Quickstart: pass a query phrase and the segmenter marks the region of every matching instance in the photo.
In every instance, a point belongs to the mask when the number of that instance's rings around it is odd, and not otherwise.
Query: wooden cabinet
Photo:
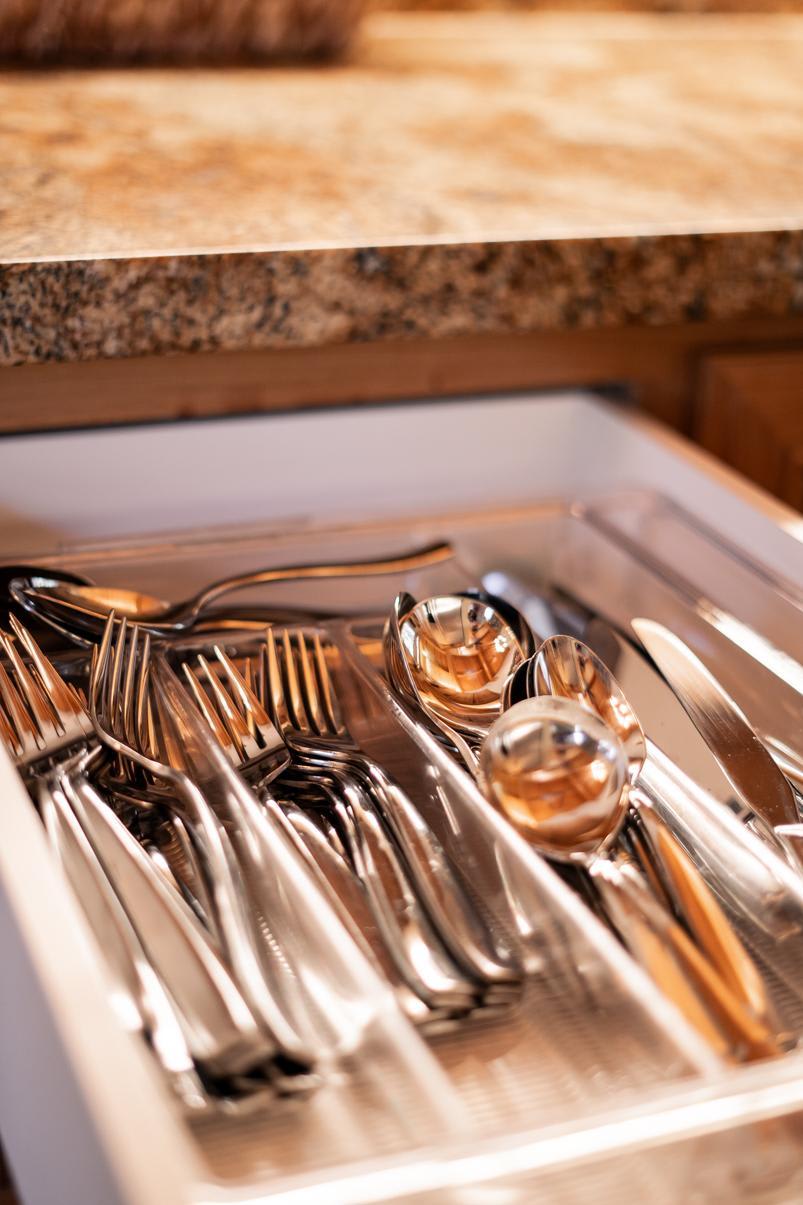
[[[798,350],[729,352],[703,356],[693,418],[692,435],[702,446],[795,508],[803,511],[803,348]]]

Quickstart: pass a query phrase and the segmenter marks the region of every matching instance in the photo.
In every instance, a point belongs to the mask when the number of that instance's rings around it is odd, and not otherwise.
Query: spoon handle
[[[220,580],[208,586],[186,605],[188,618],[196,618],[206,606],[226,593],[256,585],[287,581],[357,577],[388,574],[432,567],[454,558],[454,548],[448,542],[437,542],[405,554],[389,557],[359,561],[323,563],[270,568]]]
[[[671,899],[699,948],[707,957],[729,988],[755,1016],[770,1027],[774,1025],[771,1005],[762,976],[703,877],[670,829],[660,818],[646,799],[639,797],[637,814],[646,836],[648,846],[668,887]],[[637,792],[631,794],[632,801]]]
[[[634,865],[599,857],[590,862],[589,871],[600,892],[607,912],[627,947],[660,989],[692,1026],[721,1057],[740,1062],[777,1056],[783,1051],[775,1036],[766,1025],[750,1012],[670,913],[657,902]]]

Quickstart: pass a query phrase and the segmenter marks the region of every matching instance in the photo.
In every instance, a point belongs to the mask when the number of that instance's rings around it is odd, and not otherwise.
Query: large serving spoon
[[[85,646],[99,639],[110,614],[136,622],[142,631],[162,636],[191,629],[210,605],[230,593],[253,586],[279,582],[373,576],[430,568],[454,557],[453,547],[445,542],[438,542],[404,554],[358,561],[311,564],[269,568],[222,579],[206,587],[190,599],[174,604],[138,591],[117,587],[99,586],[55,570],[26,568],[8,581],[8,591],[15,602],[77,643]]]
[[[479,769],[475,748],[501,713],[503,691],[508,677],[534,650],[534,639],[527,623],[515,608],[491,595],[474,592],[432,597],[418,602],[408,593],[398,594],[384,632],[385,667],[391,683],[401,695],[428,719],[455,747],[472,775]]]
[[[620,862],[613,850],[628,813],[627,791],[628,757],[624,746],[612,729],[590,709],[573,700],[546,696],[516,702],[493,724],[481,748],[478,782],[489,800],[525,838],[551,858],[583,867],[598,887],[608,913],[627,946],[665,994],[719,1053],[741,1060],[770,1057],[781,1052],[777,1041],[766,1023],[756,1016],[701,952],[669,911],[660,905],[632,865]]]
[[[702,876],[667,825],[663,823],[637,784],[648,754],[647,739],[638,718],[613,674],[599,657],[584,642],[567,635],[557,635],[544,640],[535,656],[520,667],[518,684],[511,682],[508,697],[524,689],[533,697],[554,696],[573,701],[601,718],[619,737],[628,759],[628,781],[627,800],[646,834],[648,846],[677,911],[728,987],[759,1020],[770,1027],[775,1024],[762,977]]]

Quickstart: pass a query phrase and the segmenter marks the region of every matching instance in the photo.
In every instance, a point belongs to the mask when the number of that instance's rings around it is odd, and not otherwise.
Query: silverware
[[[8,590],[14,601],[75,642],[86,647],[101,635],[110,613],[136,622],[143,631],[162,636],[179,633],[192,627],[207,608],[227,594],[254,586],[278,582],[358,577],[407,572],[436,566],[453,558],[453,548],[447,543],[439,542],[409,553],[360,561],[269,568],[227,578],[211,584],[186,601],[176,604],[125,588],[78,584],[72,575],[62,575],[48,570],[30,571],[9,581]]]
[[[408,880],[407,864],[402,861],[377,812],[373,798],[377,788],[357,750],[342,734],[325,737],[327,723],[336,727],[334,695],[319,642],[315,673],[303,634],[285,632],[280,656],[273,631],[269,629],[262,653],[257,697],[220,647],[215,654],[232,693],[219,680],[207,703],[213,698],[219,709],[218,725],[227,717],[232,731],[247,730],[247,724],[273,727],[265,712],[267,707],[281,735],[282,747],[291,749],[293,773],[283,775],[282,784],[307,809],[325,808],[331,811],[349,862],[367,895],[373,919],[404,983],[436,1013],[463,1014],[473,1010],[481,993],[481,984],[461,974]],[[463,917],[460,938],[474,938],[468,921]],[[461,959],[467,961],[476,948],[472,943]],[[432,847],[433,862],[427,873],[433,874],[438,864]],[[239,713],[240,730],[230,713]],[[427,884],[428,895],[438,894]],[[377,780],[382,773],[373,766]]]
[[[30,659],[30,666],[21,658],[11,634],[0,632],[0,647],[8,660],[12,677],[0,662],[0,733],[17,765],[23,767],[63,754],[72,747],[86,742],[94,733],[84,702],[76,689],[64,681],[27,630],[12,614],[9,621],[14,633]]]
[[[325,647],[317,633],[309,637],[299,630],[292,635],[286,631],[282,642],[285,691],[281,695],[270,687],[277,679],[279,656],[273,632],[269,630],[263,652],[260,685],[276,719],[284,722],[288,704],[298,739],[307,741],[307,757],[324,765],[349,767],[362,780],[406,866],[414,890],[451,957],[473,980],[482,985],[485,1004],[509,1003],[518,993],[520,978],[507,959],[501,958],[486,928],[468,898],[441,845],[407,793],[387,775],[379,763],[364,753],[349,731],[327,661],[327,653],[340,665],[340,654],[333,642]]]
[[[186,766],[230,832],[246,908],[258,936],[266,980],[294,1028],[323,1068],[357,1049],[375,1024],[383,1025],[396,1011],[391,993],[366,960],[339,919],[306,860],[301,857],[290,824],[268,791],[259,798],[234,769],[211,735],[191,699],[165,660],[156,658],[151,680],[161,723],[169,730],[165,746],[171,759]]]
[[[185,1107],[194,1110],[205,1109],[209,1099],[200,1081],[175,1010],[160,979],[154,972],[140,940],[67,798],[58,771],[36,780],[34,794],[50,843],[103,954],[103,972],[109,981],[111,1005],[124,1027],[147,1038],[169,1083]]]
[[[419,602],[405,592],[396,598],[383,635],[387,676],[402,698],[413,704],[459,753],[469,771],[476,776],[478,764],[475,747],[499,715],[504,684],[517,665],[534,651],[530,628],[515,609],[492,596],[468,594],[437,596]]]
[[[156,874],[150,858],[86,776],[86,756],[63,770],[61,784],[142,944],[149,961],[171,998],[193,1061],[209,1077],[220,1080],[255,1075],[266,1069],[273,1052],[272,1043],[265,1038],[212,940],[183,899],[160,875]]]
[[[46,826],[56,848],[65,840],[56,827],[67,825],[73,852],[93,850],[89,874],[105,876],[109,891],[96,890],[93,899],[82,884],[80,859],[72,857],[73,880],[94,931],[104,931],[103,897],[115,896],[137,938],[136,961],[147,958],[149,977],[163,987],[194,1064],[207,1076],[220,1080],[255,1074],[271,1057],[271,1047],[262,1034],[209,936],[178,892],[164,878],[90,778],[104,756],[79,693],[61,678],[27,630],[11,617],[15,634],[31,658],[31,670],[23,663],[9,637],[0,634],[0,642],[11,662],[16,688],[7,674],[3,680],[5,706],[14,699],[14,723],[21,728],[24,714],[34,726],[36,741],[28,733],[21,753],[28,776],[37,777],[37,761],[59,759],[49,776],[59,789],[42,788],[42,798],[47,809]],[[115,709],[114,691],[119,689],[130,725],[134,690],[133,656],[128,663],[122,688],[123,658],[117,655],[106,704]],[[65,759],[65,750],[84,745],[84,750]],[[76,821],[84,837],[75,836]],[[119,970],[123,956],[115,960]]]
[[[803,865],[793,840],[803,834],[796,797],[792,787],[750,725],[745,715],[703,663],[681,639],[657,622],[642,617],[631,620],[633,630],[672,688],[742,801],[755,815],[758,831],[765,830],[771,840],[778,838],[797,866]]]
[[[612,850],[627,816],[627,754],[617,736],[596,714],[572,700],[546,695],[514,703],[493,726],[481,749],[479,781],[490,801],[509,818],[521,834],[552,858],[584,867],[600,891],[609,916],[632,952],[642,961],[665,993],[720,1053],[727,1053],[740,1061],[779,1055],[780,1047],[767,1026],[748,1009],[665,908],[661,907],[633,866]]]
[[[659,871],[650,878],[660,878],[673,907],[725,983],[764,1026],[777,1028],[762,978],[698,870],[669,829],[655,813],[649,801],[637,786],[648,756],[648,745],[639,719],[611,671],[585,643],[564,634],[545,639],[534,658],[522,666],[514,678],[527,677],[527,694],[557,696],[574,700],[600,716],[620,738],[628,759],[629,803],[642,829]],[[517,693],[512,680],[510,694]]]
[[[284,1005],[276,999],[275,953],[268,949],[246,895],[239,862],[244,847],[256,858],[253,844],[248,846],[250,831],[238,811],[231,815],[231,801],[223,791],[218,805],[229,828],[188,774],[165,760],[172,755],[186,766],[186,753],[181,747],[192,743],[192,730],[187,731],[185,741],[172,709],[158,691],[152,708],[149,695],[153,680],[148,634],[140,646],[137,628],[129,635],[125,618],[117,626],[116,644],[112,644],[115,627],[114,616],[110,616],[90,673],[90,713],[98,735],[110,749],[170,788],[162,797],[163,804],[174,807],[189,828],[202,861],[214,923],[226,961],[269,1047],[271,1057],[291,1062],[291,1082],[297,1072],[301,1079],[290,1087],[298,1086],[316,1064],[306,1033],[299,1033]]]

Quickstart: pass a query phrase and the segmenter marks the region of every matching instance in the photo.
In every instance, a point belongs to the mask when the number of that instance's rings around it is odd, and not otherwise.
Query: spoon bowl
[[[472,592],[437,596],[418,601],[407,593],[398,594],[384,631],[385,669],[392,686],[455,746],[472,775],[479,768],[473,746],[484,737],[503,710],[502,698],[505,684],[513,669],[531,655],[535,644],[529,627],[518,611],[491,595]]]
[[[557,635],[544,640],[532,662],[521,667],[518,683],[511,683],[509,694],[524,692],[526,696],[553,696],[574,701],[599,716],[618,737],[626,752],[631,783],[638,777],[647,756],[646,738],[638,718],[614,676],[601,659],[582,641],[567,635]]]
[[[490,801],[524,837],[552,858],[585,864],[598,857],[615,841],[627,813],[626,785],[627,757],[620,741],[601,719],[579,704],[565,699],[546,697],[517,702],[494,723],[481,749],[479,783]]]

